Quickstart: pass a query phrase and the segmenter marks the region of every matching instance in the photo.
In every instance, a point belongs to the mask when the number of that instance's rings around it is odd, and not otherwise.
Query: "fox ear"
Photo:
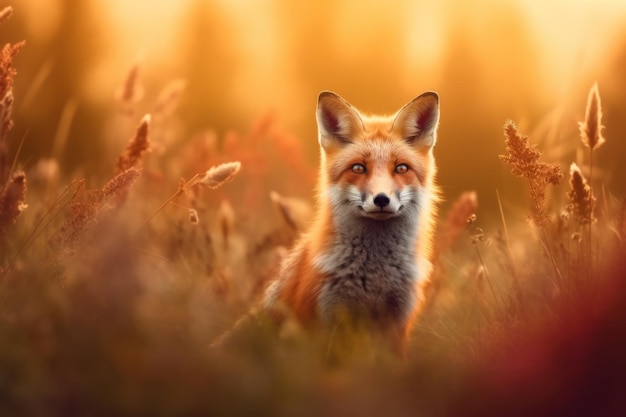
[[[323,91],[318,95],[317,113],[316,111],[320,145],[325,149],[334,146],[342,146],[348,143],[351,143],[354,136],[359,130],[363,129],[362,121],[356,110],[345,100],[335,93],[328,91]]]
[[[439,119],[439,98],[437,93],[433,92],[425,92],[411,101],[398,111],[394,121],[392,130],[401,136],[411,145],[420,146],[430,148],[436,143],[436,136]]]

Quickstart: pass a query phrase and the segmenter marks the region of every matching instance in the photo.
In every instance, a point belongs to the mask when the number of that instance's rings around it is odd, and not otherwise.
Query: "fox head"
[[[412,100],[392,116],[367,116],[362,114],[337,94],[325,90],[318,96],[317,117],[319,140],[321,148],[321,190],[328,192],[322,198],[328,199],[334,213],[339,215],[384,221],[391,218],[410,216],[414,218],[423,210],[428,210],[433,193],[435,168],[432,149],[436,142],[439,113],[439,99],[435,92],[426,92]]]

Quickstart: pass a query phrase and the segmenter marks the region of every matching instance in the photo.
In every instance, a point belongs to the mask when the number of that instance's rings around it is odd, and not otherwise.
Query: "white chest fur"
[[[318,296],[318,315],[326,322],[332,321],[336,314],[343,311],[353,314],[363,315],[370,320],[383,320],[387,318],[404,322],[416,303],[416,283],[418,276],[416,253],[416,220],[410,216],[379,221],[363,218],[356,219],[343,227],[337,232],[333,243],[326,252],[316,258],[315,265],[325,278]]]

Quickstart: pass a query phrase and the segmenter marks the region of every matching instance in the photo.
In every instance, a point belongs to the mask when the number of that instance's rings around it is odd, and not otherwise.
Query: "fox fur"
[[[412,327],[419,313],[423,295],[423,287],[431,272],[431,245],[438,193],[435,182],[436,168],[433,154],[439,120],[439,96],[433,92],[426,92],[415,98],[391,116],[366,116],[334,92],[325,91],[319,94],[316,115],[321,156],[316,215],[309,229],[300,239],[282,263],[278,278],[267,287],[264,299],[264,309],[269,312],[289,311],[304,327],[332,328],[342,314],[367,322],[372,329],[383,334],[400,354],[405,354]]]

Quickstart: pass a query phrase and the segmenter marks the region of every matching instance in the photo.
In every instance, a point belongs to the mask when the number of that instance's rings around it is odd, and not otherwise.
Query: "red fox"
[[[267,288],[264,299],[264,308],[271,313],[287,307],[304,327],[317,326],[331,328],[340,313],[364,320],[389,337],[393,347],[401,354],[405,354],[410,332],[419,310],[423,285],[431,271],[430,252],[438,190],[435,184],[436,168],[432,150],[436,140],[439,117],[439,97],[433,92],[423,93],[389,117],[363,115],[340,96],[330,91],[320,92],[316,113],[321,154],[317,213],[309,230],[301,238],[283,262],[278,279]]]

